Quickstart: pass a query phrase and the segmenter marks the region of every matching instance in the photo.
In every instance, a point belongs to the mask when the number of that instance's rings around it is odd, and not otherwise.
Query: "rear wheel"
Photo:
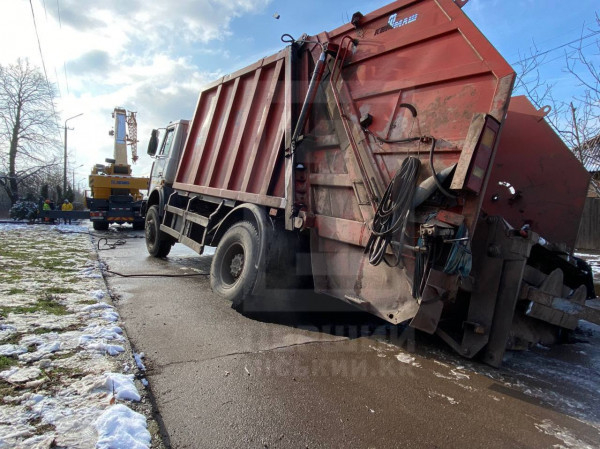
[[[259,237],[255,226],[249,222],[240,222],[233,225],[224,235],[217,247],[211,266],[211,287],[215,293],[233,302],[234,307],[240,306],[245,298],[251,295],[258,275],[257,265],[259,257]]]
[[[108,222],[100,221],[95,221],[94,220],[93,225],[94,230],[101,231],[103,231],[108,230],[109,224]]]
[[[145,232],[146,244],[149,254],[155,257],[166,257],[169,253],[173,244],[172,239],[166,234],[160,230],[160,223],[158,207],[155,205],[150,207],[146,215],[145,228]]]

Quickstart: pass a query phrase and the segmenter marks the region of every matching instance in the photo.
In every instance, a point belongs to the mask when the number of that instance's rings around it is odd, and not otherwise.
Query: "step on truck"
[[[494,366],[500,366],[505,350],[555,342],[576,329],[580,318],[598,322],[597,312],[585,304],[594,294],[590,267],[572,255],[590,176],[543,119],[547,110],[536,110],[525,97],[511,97],[516,73],[460,9],[465,2],[446,0],[396,1],[370,14],[355,13],[349,23],[331,31],[299,38],[281,37],[288,45],[279,52],[203,87],[192,120],[170,123],[161,139],[155,129],[147,151],[156,157],[146,209],[145,234],[149,254],[164,258],[175,243],[182,243],[201,254],[206,246],[216,246],[210,277],[212,290],[239,306],[246,298],[278,288],[295,288],[309,277],[315,291],[335,297],[394,324],[405,322],[422,331],[435,334],[464,357],[477,357]]]

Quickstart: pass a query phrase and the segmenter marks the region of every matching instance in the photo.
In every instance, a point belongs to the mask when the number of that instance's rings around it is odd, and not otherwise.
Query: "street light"
[[[75,171],[80,168],[83,167],[84,167],[85,164],[82,164],[76,167],[72,168],[72,189],[75,190]]]
[[[71,117],[65,120],[64,133],[64,153],[63,186],[63,195],[66,191],[67,181],[67,132],[68,128],[67,127],[67,122],[70,120],[80,116],[84,114],[82,113],[79,114]]]

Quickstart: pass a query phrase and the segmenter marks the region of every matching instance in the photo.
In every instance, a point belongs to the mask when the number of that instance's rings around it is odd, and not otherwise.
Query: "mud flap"
[[[443,302],[437,298],[433,298],[428,300],[422,300],[416,315],[410,322],[410,326],[412,327],[431,334],[435,333],[443,308]]]
[[[411,280],[407,277],[405,268],[388,266],[383,263],[375,267],[369,263],[368,256],[364,255],[361,260],[354,286],[354,295],[346,295],[345,299],[366,310],[394,324],[400,323],[414,317],[419,307],[417,302],[410,293],[412,284]]]
[[[449,292],[453,292],[457,290],[458,277],[448,275],[438,270],[430,270],[417,313],[410,323],[410,326],[430,334],[435,333],[443,310],[443,300],[448,298]]]

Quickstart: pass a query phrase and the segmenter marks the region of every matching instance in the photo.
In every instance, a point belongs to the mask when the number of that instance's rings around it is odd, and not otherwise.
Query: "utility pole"
[[[75,174],[76,170],[77,170],[85,165],[86,164],[82,164],[77,167],[73,168],[72,169],[72,188],[74,192],[75,190]],[[66,194],[66,189],[65,192]]]
[[[84,114],[82,113],[78,114],[65,120],[64,133],[64,155],[63,178],[63,195],[65,194],[67,186],[67,130],[68,132],[67,122],[70,120],[80,116]]]

